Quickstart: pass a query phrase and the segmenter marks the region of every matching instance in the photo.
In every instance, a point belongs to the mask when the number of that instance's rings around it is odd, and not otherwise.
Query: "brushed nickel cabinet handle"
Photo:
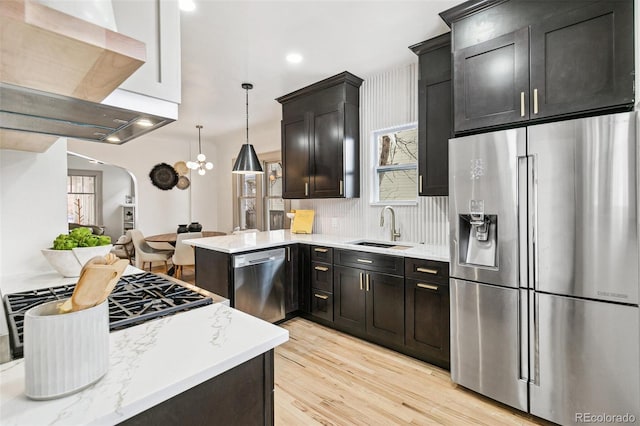
[[[439,270],[428,268],[419,267],[415,269],[418,272],[426,273],[430,274],[437,275],[438,271]]]
[[[324,300],[326,300],[330,297],[328,296],[319,294],[315,294],[314,292],[314,297]]]
[[[327,253],[328,251],[328,249],[324,248],[314,248],[315,253],[316,252],[323,253]]]
[[[291,260],[291,250],[289,246],[286,247],[287,251],[287,262],[290,262]]]
[[[521,92],[520,97],[521,116],[522,117],[526,116],[525,115],[525,93],[523,92]]]
[[[339,186],[340,190],[339,190],[340,195],[344,195],[344,181],[342,180],[339,181]]]
[[[374,262],[371,260],[365,259],[361,259],[359,258],[358,257],[357,262],[369,264],[371,264]]]
[[[431,290],[438,290],[438,286],[429,284],[422,283],[418,283],[417,286],[417,287],[426,289]]]
[[[421,175],[419,175],[419,193],[422,193],[423,189],[423,176]]]
[[[327,267],[319,266],[315,266],[314,269],[320,271],[324,272],[328,271],[329,268]]]
[[[303,195],[308,196],[309,194],[309,186],[308,182],[305,182],[305,194]]]
[[[538,89],[534,89],[533,93],[534,95],[534,105],[533,109],[534,114],[538,114]]]
[[[360,290],[363,290],[363,275],[364,275],[361,271],[359,274],[359,286]]]
[[[370,291],[370,275],[368,274],[366,274],[366,290],[367,292]]]

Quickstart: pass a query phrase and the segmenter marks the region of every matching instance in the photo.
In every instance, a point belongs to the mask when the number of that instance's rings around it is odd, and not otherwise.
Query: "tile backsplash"
[[[417,90],[418,68],[417,63],[367,77],[361,75],[365,80],[360,89],[360,127],[361,197],[356,199],[332,199],[292,200],[292,209],[314,209],[316,214],[314,224],[314,232],[384,240],[390,240],[390,216],[387,212],[384,228],[379,226],[380,216],[383,206],[371,204],[372,151],[373,147],[371,136],[373,131],[417,121]],[[396,226],[401,234],[400,241],[405,241],[441,245],[448,245],[448,197],[418,197],[417,204],[392,206],[396,213]]]

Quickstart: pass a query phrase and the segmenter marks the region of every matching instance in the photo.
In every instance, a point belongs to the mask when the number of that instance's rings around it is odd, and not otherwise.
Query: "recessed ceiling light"
[[[195,10],[196,6],[194,0],[179,0],[179,6],[180,10],[189,12]]]
[[[301,54],[297,53],[290,53],[286,56],[286,60],[290,63],[295,64],[302,62],[303,58],[303,57]]]
[[[116,143],[121,141],[120,140],[117,136],[109,136],[107,139],[108,142]]]
[[[149,127],[153,126],[153,122],[150,120],[145,118],[141,118],[136,121],[136,124],[143,127]]]

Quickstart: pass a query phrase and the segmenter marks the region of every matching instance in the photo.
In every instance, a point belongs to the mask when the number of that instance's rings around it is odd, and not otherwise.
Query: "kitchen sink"
[[[407,246],[390,243],[385,243],[373,241],[355,241],[349,243],[355,245],[371,247],[384,248],[392,249],[403,250],[411,248],[411,246]]]

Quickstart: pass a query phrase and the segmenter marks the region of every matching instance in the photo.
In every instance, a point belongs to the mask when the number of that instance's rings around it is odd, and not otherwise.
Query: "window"
[[[265,161],[264,165],[266,190],[265,192],[266,218],[267,218],[268,230],[276,230],[285,228],[285,217],[286,219],[285,201],[282,197],[282,165],[280,161]]]
[[[374,158],[373,191],[372,204],[414,204],[417,200],[417,125],[413,123],[373,132],[373,152]]]
[[[241,230],[251,229],[266,230],[286,229],[291,225],[285,213],[289,210],[290,202],[282,199],[282,167],[280,157],[280,152],[265,153],[258,156],[262,162],[264,174],[236,174],[233,181],[234,207],[234,228]]]
[[[96,225],[102,223],[101,197],[102,175],[102,171],[68,170],[67,183],[67,218],[69,223],[75,223],[89,225]]]

